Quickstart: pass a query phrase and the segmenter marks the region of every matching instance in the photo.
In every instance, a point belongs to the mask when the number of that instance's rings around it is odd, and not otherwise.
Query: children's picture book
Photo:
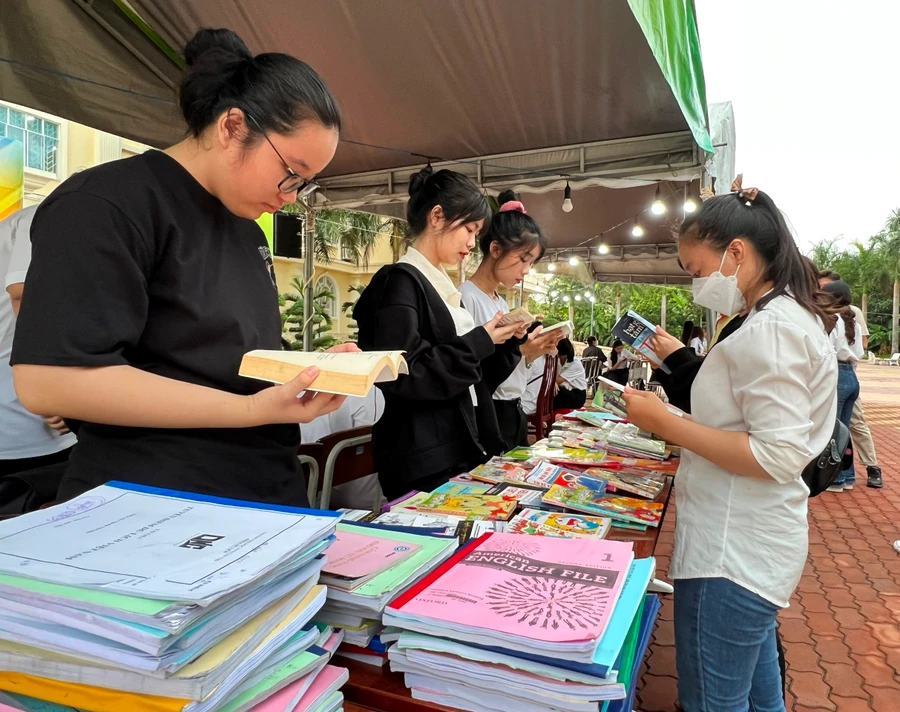
[[[533,489],[502,483],[493,487],[486,494],[516,501],[518,507],[526,507],[546,510],[559,509],[543,503],[542,498],[547,489]]]
[[[526,482],[530,473],[540,463],[531,461],[527,458],[520,462],[513,462],[506,458],[494,457],[487,462],[477,467],[469,473],[474,480],[494,484],[504,482],[516,484],[521,484]]]
[[[514,512],[516,507],[516,501],[502,498],[484,495],[448,495],[439,493],[430,495],[425,499],[411,506],[401,507],[402,510],[413,509],[419,512],[457,516],[467,519],[508,520]]]
[[[653,500],[664,488],[663,482],[650,476],[645,476],[633,474],[625,470],[608,470],[596,468],[589,468],[584,475],[595,477],[605,478],[607,485],[607,491],[624,492]]]
[[[348,352],[342,353],[263,350],[255,350],[244,355],[239,370],[240,376],[282,384],[292,380],[309,366],[319,368],[319,374],[307,390],[351,396],[365,396],[375,383],[394,381],[401,375],[409,373],[402,351],[380,352]]]
[[[421,513],[414,511],[404,511],[399,508],[382,514],[373,520],[374,524],[392,527],[401,527],[424,528],[432,530],[439,530],[443,529],[445,534],[452,534],[459,522],[464,521],[462,517],[457,516]]]
[[[658,526],[663,512],[663,504],[651,502],[641,499],[604,495],[584,487],[570,488],[555,486],[549,490],[542,500],[547,503],[583,513],[651,526]]]
[[[607,483],[606,479],[590,472],[599,472],[598,468],[592,468],[587,472],[582,472],[560,468],[559,474],[551,486],[559,486],[571,489],[584,488],[603,495],[607,489]]]
[[[500,641],[532,641],[544,644],[568,644],[592,651],[607,627],[633,559],[632,543],[593,538],[533,537],[496,533],[486,535],[462,550],[440,569],[391,603],[385,611],[385,625],[397,625],[395,618],[405,628],[431,633],[430,621],[450,624],[462,640],[469,639],[469,631]]]
[[[634,350],[647,358],[666,373],[671,373],[670,369],[664,365],[648,342],[656,333],[656,327],[651,323],[630,309],[613,327],[612,334]]]
[[[509,522],[507,532],[516,534],[563,537],[585,537],[601,539],[605,537],[611,525],[611,519],[578,514],[547,512],[526,508],[521,511]]]
[[[527,451],[531,457],[546,460],[556,465],[599,466],[604,460],[607,453],[603,450],[588,450],[581,448],[567,448],[563,446],[554,446],[546,441],[540,441],[531,447],[519,449],[507,454],[507,457],[516,457],[519,452]]]
[[[432,490],[432,494],[464,495],[475,494],[484,494],[493,486],[489,483],[475,482],[464,483],[450,481]]]

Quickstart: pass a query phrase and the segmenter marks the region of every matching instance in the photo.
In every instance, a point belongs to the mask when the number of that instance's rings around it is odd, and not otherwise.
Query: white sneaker
[[[900,540],[898,540],[893,543],[893,547],[899,554],[900,552]]]
[[[845,486],[841,484],[833,484],[833,485],[828,486],[827,491],[832,492],[843,492],[845,488]]]
[[[854,486],[853,482],[848,484],[844,484],[842,488],[846,491],[852,490]]]

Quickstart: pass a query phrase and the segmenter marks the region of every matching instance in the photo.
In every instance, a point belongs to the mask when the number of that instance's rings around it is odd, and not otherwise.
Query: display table
[[[450,708],[412,699],[402,674],[390,672],[389,665],[380,668],[339,657],[335,657],[332,664],[348,668],[350,675],[349,680],[342,689],[346,701],[344,705],[345,712],[447,712]],[[663,514],[659,526],[642,531],[613,528],[607,538],[614,540],[634,542],[634,558],[645,558],[653,555],[670,501],[673,477],[667,477],[665,486],[654,501],[664,504]]]

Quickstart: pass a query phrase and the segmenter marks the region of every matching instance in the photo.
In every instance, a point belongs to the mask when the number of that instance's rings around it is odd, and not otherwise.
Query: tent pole
[[[313,351],[313,328],[312,319],[314,312],[313,300],[314,296],[313,278],[315,266],[314,258],[315,244],[315,208],[307,205],[304,221],[303,248],[304,267],[303,271],[304,297],[302,342],[304,351]]]

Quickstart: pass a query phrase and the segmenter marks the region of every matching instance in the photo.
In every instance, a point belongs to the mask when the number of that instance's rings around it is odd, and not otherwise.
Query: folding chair
[[[371,425],[333,433],[320,439],[319,443],[322,447],[321,470],[322,474],[321,491],[318,506],[323,509],[328,509],[330,503],[332,488],[374,474],[374,462]],[[315,501],[316,491],[310,482],[310,491],[314,494],[309,498],[312,505]]]

